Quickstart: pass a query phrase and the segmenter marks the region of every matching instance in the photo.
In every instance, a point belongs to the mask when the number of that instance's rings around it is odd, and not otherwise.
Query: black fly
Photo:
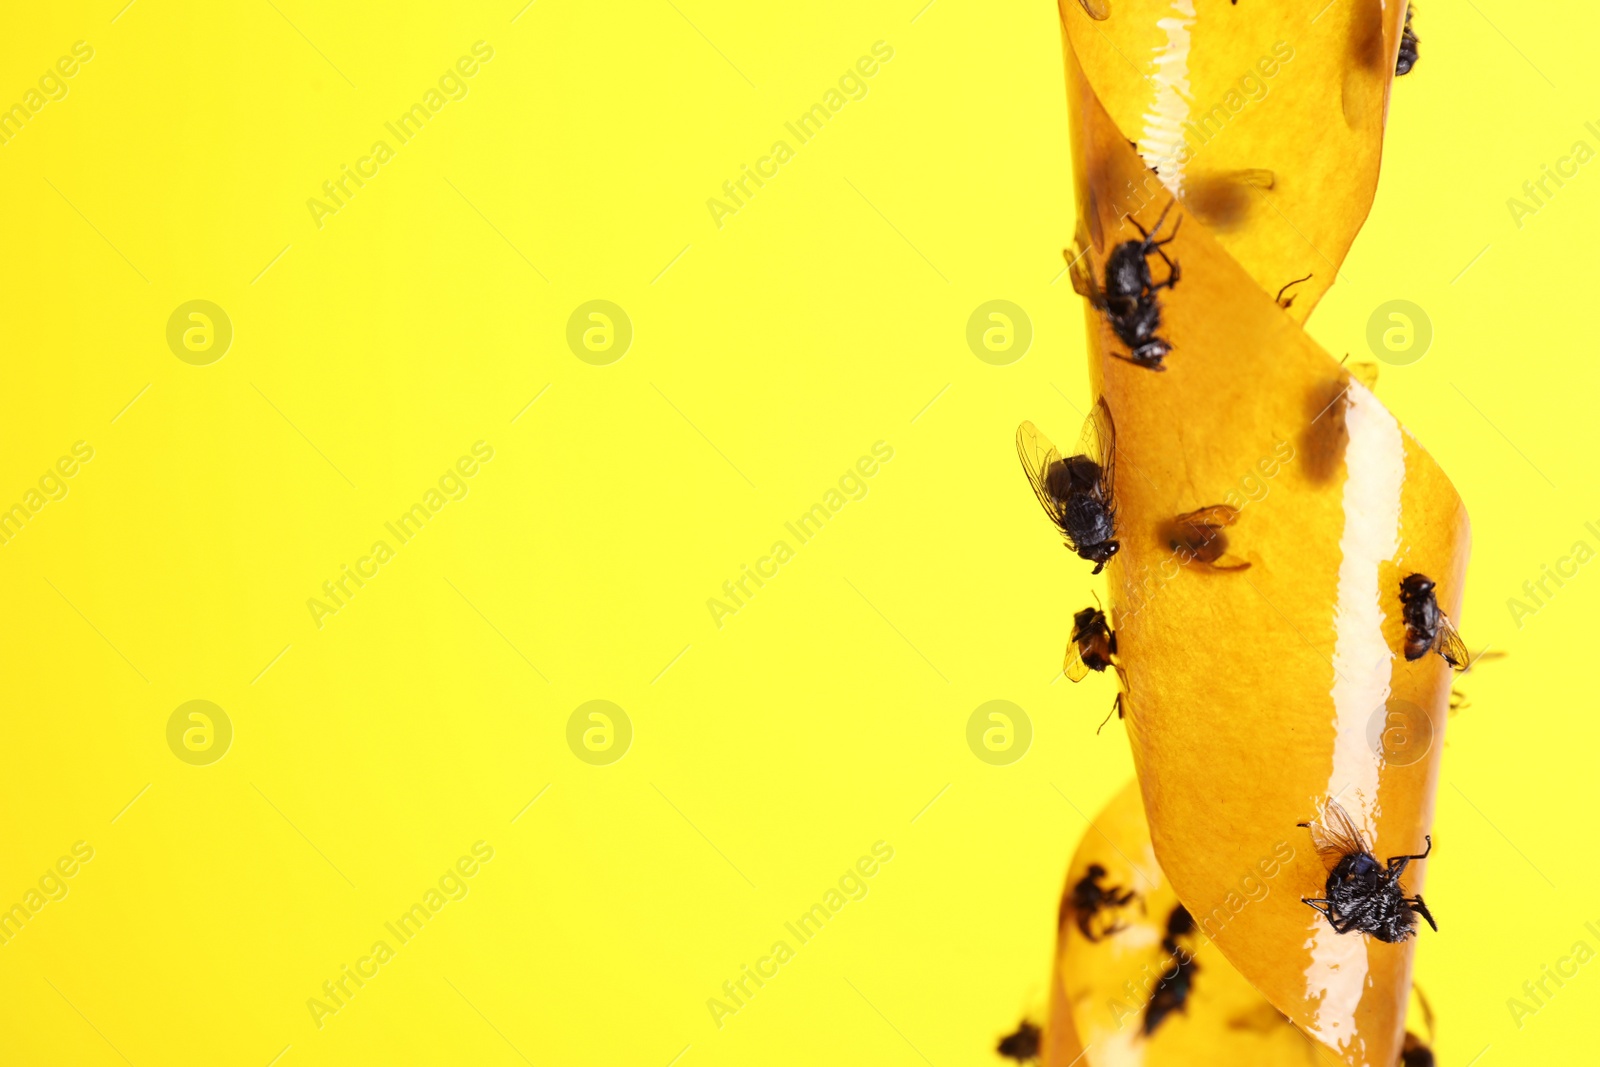
[[[1435,1067],[1435,1058],[1429,1047],[1419,1038],[1414,1034],[1408,1031],[1404,1037],[1401,1055],[1400,1067]]]
[[[1404,941],[1415,934],[1418,913],[1437,931],[1437,926],[1421,896],[1406,897],[1399,881],[1410,861],[1424,859],[1431,851],[1431,836],[1425,835],[1426,849],[1420,854],[1391,857],[1384,866],[1374,857],[1362,834],[1338,802],[1329,800],[1318,820],[1297,825],[1310,829],[1315,847],[1329,871],[1324,898],[1303,898],[1303,902],[1325,916],[1336,933],[1363,932],[1389,944]]]
[[[1408,3],[1396,65],[1395,76],[1401,76],[1410,72],[1419,58],[1418,46],[1419,40],[1411,26],[1413,11],[1412,7]]]
[[[1075,884],[1069,897],[1063,898],[1061,921],[1070,913],[1075,917],[1077,927],[1087,940],[1096,942],[1123,929],[1123,925],[1114,914],[1108,919],[1102,918],[1100,913],[1123,907],[1135,900],[1136,894],[1130,889],[1100,884],[1109,874],[1102,865],[1095,863],[1088,867],[1084,877]]]
[[[1464,670],[1469,666],[1470,655],[1464,643],[1446,615],[1439,608],[1435,593],[1435,582],[1421,573],[1412,573],[1400,583],[1400,597],[1405,628],[1404,655],[1409,662],[1419,659],[1434,650],[1455,670]]]
[[[1200,969],[1192,951],[1178,940],[1193,934],[1195,924],[1192,916],[1182,904],[1177,904],[1169,915],[1166,934],[1162,941],[1162,947],[1172,961],[1171,969],[1165,972],[1155,988],[1145,1009],[1143,1020],[1143,1032],[1148,1038],[1171,1011],[1184,1010],[1193,986],[1194,976]]]
[[[1074,625],[1064,658],[1063,673],[1074,683],[1081,681],[1092,670],[1098,672],[1114,667],[1125,686],[1126,675],[1116,661],[1117,641],[1115,633],[1110,629],[1104,611],[1097,607],[1088,607],[1074,614]],[[1114,701],[1112,710],[1121,718],[1124,714],[1123,693],[1119,691]],[[1099,729],[1111,718],[1109,712]]]
[[[1079,454],[1063,460],[1058,450],[1028,421],[1018,427],[1016,442],[1021,464],[1040,503],[1069,546],[1083,558],[1097,564],[1091,573],[1098,574],[1121,547],[1116,537],[1114,492],[1115,434],[1109,410],[1103,397],[1085,424]]]
[[[1040,1054],[1042,1035],[1040,1028],[1030,1021],[1023,1019],[1014,1032],[1002,1038],[995,1049],[1000,1056],[1016,1061],[1020,1064],[1036,1063]]]
[[[1164,209],[1153,230],[1147,232],[1130,213],[1128,220],[1140,232],[1142,239],[1123,242],[1112,250],[1105,267],[1104,292],[1093,291],[1093,272],[1089,272],[1091,304],[1105,312],[1116,335],[1130,350],[1130,355],[1113,354],[1137,365],[1157,371],[1164,370],[1163,360],[1173,346],[1158,335],[1161,319],[1158,291],[1175,287],[1180,277],[1179,267],[1161,248],[1174,240],[1178,225],[1174,224],[1172,233],[1160,241],[1156,237],[1175,200]],[[1154,281],[1148,261],[1152,253],[1159,255],[1169,268],[1167,278],[1159,283]]]

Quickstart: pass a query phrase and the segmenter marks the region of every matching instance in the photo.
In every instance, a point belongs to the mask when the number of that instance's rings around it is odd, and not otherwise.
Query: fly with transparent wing
[[[1466,671],[1471,661],[1470,653],[1452,623],[1438,605],[1435,591],[1436,583],[1425,575],[1414,572],[1401,581],[1400,594],[1405,631],[1404,654],[1408,662],[1420,659],[1430,651],[1438,653],[1455,671]]]
[[[1022,422],[1017,431],[1017,448],[1023,469],[1042,507],[1068,546],[1081,557],[1096,564],[1092,572],[1097,575],[1121,548],[1116,536],[1114,489],[1115,477],[1115,432],[1108,406],[1102,397],[1085,423],[1078,453],[1064,460],[1054,445],[1029,421]]]
[[[1314,846],[1328,871],[1324,898],[1303,898],[1303,902],[1323,915],[1336,933],[1363,932],[1387,943],[1401,942],[1414,935],[1419,914],[1437,931],[1437,926],[1421,896],[1406,897],[1400,880],[1410,862],[1427,858],[1431,850],[1431,836],[1425,835],[1426,849],[1422,854],[1395,856],[1382,865],[1372,853],[1363,834],[1337,800],[1327,800],[1316,820],[1298,825],[1310,830]]]
[[[1064,659],[1063,670],[1069,680],[1076,683],[1084,679],[1090,671],[1102,672],[1114,665],[1117,648],[1115,634],[1110,628],[1104,611],[1097,607],[1088,607],[1074,614],[1074,623]]]

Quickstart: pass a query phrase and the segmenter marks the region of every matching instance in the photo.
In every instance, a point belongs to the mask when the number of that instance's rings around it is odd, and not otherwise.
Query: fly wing
[[[1063,251],[1070,277],[1075,291],[1088,299],[1093,307],[1099,309],[1104,307],[1104,299],[1094,275],[1093,264],[1085,247],[1076,242],[1073,247]]]
[[[1455,671],[1465,671],[1471,663],[1471,656],[1461,637],[1449,619],[1441,611],[1439,628],[1434,640],[1432,647]]]
[[[1075,631],[1072,639],[1068,643],[1064,660],[1063,671],[1070,681],[1076,683],[1086,678],[1090,670],[1083,658],[1081,648]]]
[[[1114,500],[1115,471],[1117,456],[1114,423],[1106,400],[1102,395],[1085,421],[1079,444],[1079,453],[1094,461],[1101,468],[1100,489],[1101,499],[1108,504]]]
[[[1325,801],[1321,814],[1309,824],[1315,848],[1327,868],[1331,870],[1347,855],[1370,852],[1363,835],[1345,810],[1334,800]]]
[[[1050,491],[1047,479],[1051,471],[1061,460],[1060,451],[1029,421],[1023,421],[1017,430],[1016,445],[1020,461],[1031,486],[1042,507],[1056,525],[1061,528],[1064,510],[1064,501],[1058,499]]]
[[[1245,570],[1251,566],[1250,562],[1226,551],[1227,540],[1220,534],[1223,528],[1234,525],[1240,514],[1237,508],[1225,504],[1215,504],[1177,516],[1174,520],[1174,528],[1180,539],[1186,543],[1193,560],[1219,571]],[[1173,548],[1180,547],[1175,540]]]
[[[1238,520],[1239,510],[1227,504],[1218,504],[1201,508],[1176,517],[1175,522],[1186,525],[1209,528],[1213,530],[1231,526]]]

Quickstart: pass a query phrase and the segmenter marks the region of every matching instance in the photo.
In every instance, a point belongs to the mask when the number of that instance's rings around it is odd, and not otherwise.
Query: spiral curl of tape
[[[1160,293],[1163,337],[1173,345],[1161,373],[1133,364],[1102,310],[1087,308],[1092,394],[1105,401],[1115,421],[1120,552],[1107,569],[1138,788],[1112,802],[1069,869],[1067,896],[1092,862],[1138,889],[1146,911],[1115,936],[1092,942],[1063,921],[1043,1061],[1047,1064],[1343,1063],[1356,1067],[1393,1067],[1401,1060],[1415,940],[1390,945],[1360,933],[1338,934],[1301,899],[1320,896],[1327,873],[1303,824],[1336,796],[1381,857],[1420,852],[1427,832],[1445,849],[1450,837],[1431,825],[1451,685],[1449,666],[1437,656],[1405,660],[1399,582],[1413,572],[1435,579],[1441,609],[1458,620],[1470,538],[1466,509],[1443,471],[1374,394],[1306,334],[1301,325],[1331,284],[1374,199],[1388,99],[1406,11],[1400,0],[1312,0],[1060,0],[1079,225],[1069,259],[1080,294],[1102,279],[1111,250],[1152,227],[1171,201],[1164,252],[1182,268],[1181,283]],[[1126,1012],[1135,973],[1161,956],[1161,924],[1180,901],[1200,924],[1194,996],[1150,1035]],[[1176,518],[1222,503],[1238,511],[1226,532],[1229,554],[1249,567],[1211,567],[1180,551],[1171,531]],[[1371,722],[1398,706],[1429,732],[1429,750],[1401,758],[1372,741]],[[1407,892],[1424,889],[1426,861],[1407,870]],[[1442,928],[1449,929],[1449,902],[1432,901]]]

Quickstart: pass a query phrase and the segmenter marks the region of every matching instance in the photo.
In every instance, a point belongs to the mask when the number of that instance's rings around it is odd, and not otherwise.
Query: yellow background
[[[1026,490],[1010,442],[1021,418],[1071,442],[1086,402],[1082,304],[1060,272],[1073,224],[1058,21],[1053,4],[830,3],[783,8],[701,1],[315,5],[292,0],[211,4],[111,0],[12,9],[0,40],[0,105],[19,100],[80,39],[95,54],[0,152],[6,231],[0,506],[18,502],[77,440],[95,454],[0,552],[5,627],[0,908],[20,901],[78,840],[95,854],[0,952],[0,1025],[9,1064],[331,1064],[982,1064],[1020,1014],[1042,1010],[1064,864],[1092,813],[1132,774],[1105,679],[1055,683],[1071,612],[1088,602],[1087,566],[1065,554]],[[1441,1063],[1538,1064],[1587,1056],[1600,967],[1587,966],[1519,1029],[1505,1003],[1600,922],[1590,825],[1597,735],[1590,672],[1599,568],[1587,567],[1519,627],[1506,603],[1581,540],[1600,550],[1590,329],[1600,164],[1589,164],[1519,229],[1505,202],[1600,124],[1590,7],[1483,1],[1421,10],[1422,62],[1395,88],[1382,179],[1372,216],[1310,329],[1331,353],[1363,359],[1372,309],[1399,297],[1425,308],[1436,336],[1420,363],[1384,368],[1378,393],[1450,471],[1473,517],[1475,540],[1462,628],[1470,644],[1510,652],[1463,683],[1473,702],[1450,726],[1427,895],[1442,929],[1422,932],[1417,974],[1439,1013]],[[880,839],[895,858],[737,1014],[714,1023],[706,1005]],[[320,1030],[306,1005],[479,840],[495,857]],[[495,457],[335,615],[315,624],[306,605],[480,439]],[[720,228],[706,205],[880,40],[894,49],[867,87]],[[719,629],[706,606],[880,440],[895,451],[848,506]],[[968,715],[991,699],[1016,701],[1032,719],[1032,749],[1010,767],[981,763],[965,743]],[[1027,310],[1034,342],[1011,366],[981,363],[964,340],[972,309],[998,297]],[[567,747],[568,716],[594,698],[625,708],[635,736],[619,763],[591,767]],[[592,298],[624,307],[635,336],[621,361],[593,367],[567,347],[568,316]],[[167,318],[193,298],[225,308],[235,336],[222,360],[193,367],[167,347]],[[188,766],[166,744],[168,717],[194,698],[223,707],[235,737],[219,763]],[[495,53],[408,145],[384,130],[480,39]],[[382,137],[397,154],[319,229],[306,202]]]

